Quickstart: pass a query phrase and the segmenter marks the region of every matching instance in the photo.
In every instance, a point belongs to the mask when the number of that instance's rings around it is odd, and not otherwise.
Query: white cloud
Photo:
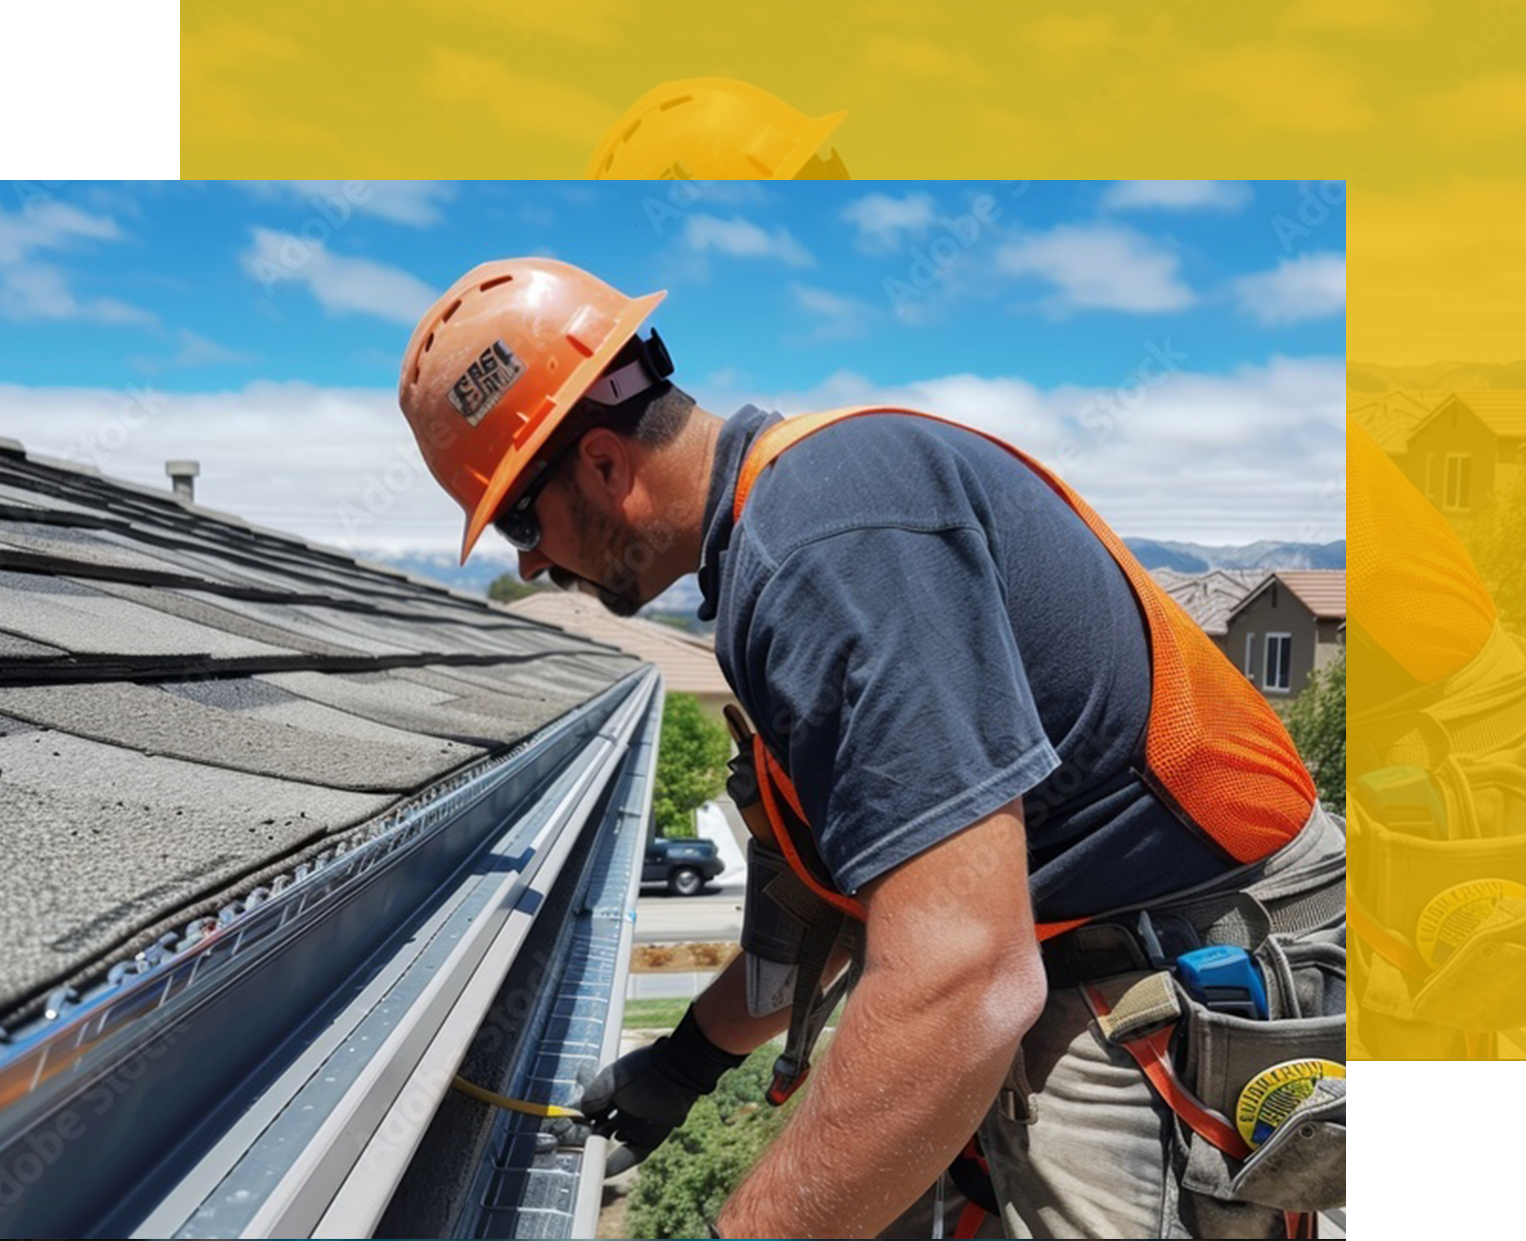
[[[277,283],[304,284],[329,314],[357,313],[368,314],[412,327],[438,295],[427,284],[403,270],[371,260],[334,254],[322,243],[310,242],[291,234],[255,226],[252,245],[240,254],[240,262],[246,273],[270,291]]]
[[[247,364],[256,360],[252,355],[228,348],[190,329],[178,328],[175,334],[178,345],[176,352],[169,357],[155,356],[136,356],[129,361],[140,373],[157,374],[169,369],[188,368],[216,365]]]
[[[857,228],[860,245],[872,251],[887,251],[899,249],[907,236],[921,236],[932,226],[937,217],[936,203],[930,194],[915,191],[901,197],[875,192],[848,203],[841,212],[842,218]]]
[[[852,371],[839,371],[809,390],[767,392],[744,384],[719,390],[701,386],[696,394],[704,407],[726,415],[745,402],[791,414],[855,404],[893,404],[924,410],[993,434],[1017,446],[1066,478],[1120,534],[1220,544],[1270,539],[1324,542],[1345,537],[1344,359],[1275,357],[1264,365],[1245,365],[1224,376],[1192,372],[1180,348],[1165,338],[1144,346],[1136,370],[1117,387],[1066,385],[1044,391],[1017,377],[957,374],[886,386]]]
[[[1233,288],[1241,311],[1251,315],[1263,324],[1276,325],[1337,315],[1344,311],[1346,302],[1346,263],[1344,254],[1322,252],[1279,261],[1277,268],[1240,277],[1233,282]]]
[[[815,340],[841,339],[862,334],[873,312],[869,304],[860,299],[813,286],[791,281],[790,289],[797,305],[811,316],[816,325],[810,339]]]
[[[1085,309],[1103,309],[1139,313],[1180,310],[1194,303],[1193,291],[1180,279],[1178,255],[1138,231],[1115,225],[1066,225],[1028,234],[999,248],[997,266],[1010,274],[1035,277],[1050,283],[1055,291],[1043,302],[1047,310],[1059,314]]]
[[[64,248],[76,239],[106,240],[111,241],[121,240],[123,235],[114,220],[105,216],[93,215],[56,199],[39,199],[15,214],[0,211],[0,264],[20,263],[34,250]]]
[[[112,298],[98,297],[77,297],[71,289],[63,272],[53,265],[41,263],[20,263],[0,268],[0,316],[17,321],[80,320],[119,325],[152,325],[158,321],[152,313]]]
[[[1236,544],[1262,538],[1327,541],[1344,536],[1344,361],[1339,358],[1280,358],[1219,376],[1191,372],[1166,340],[1155,345],[1177,368],[1166,372],[1143,351],[1137,376],[1117,388],[1063,386],[1045,391],[1018,377],[956,374],[885,386],[857,373],[839,371],[807,391],[769,393],[751,386],[737,372],[717,371],[695,390],[702,405],[725,416],[746,401],[792,413],[858,403],[903,403],[1000,435],[1064,475],[1121,534]],[[235,391],[204,394],[0,385],[0,427],[31,451],[96,466],[108,475],[167,491],[163,462],[182,457],[201,461],[198,502],[264,526],[361,553],[451,555],[459,549],[463,515],[428,474],[390,388],[326,388],[300,383],[257,382]],[[480,554],[509,561],[509,548],[490,534]]]
[[[702,213],[685,217],[683,239],[689,249],[701,255],[713,251],[733,257],[777,259],[790,266],[803,267],[814,265],[814,258],[782,225],[770,231],[740,216],[733,216],[730,220]]]
[[[1104,210],[1153,209],[1187,210],[1194,209],[1234,210],[1250,202],[1250,188],[1242,183],[1206,180],[1136,180],[1115,182],[1103,191],[1099,205]]]
[[[189,329],[181,328],[177,333],[179,348],[173,360],[175,365],[186,366],[245,363],[252,360],[249,355],[227,348]]]
[[[285,180],[243,183],[248,190],[263,198],[279,198],[306,206],[330,228],[342,227],[353,215],[365,215],[414,227],[428,227],[444,222],[442,206],[454,199],[454,189],[448,183],[437,181],[344,180]]]
[[[235,391],[193,394],[142,389],[126,391],[0,385],[0,425],[31,452],[95,466],[110,476],[167,491],[164,462],[175,457],[200,460],[197,502],[258,524],[354,551],[458,554],[464,520],[460,509],[435,483],[397,406],[395,389],[325,388],[302,383],[255,382]],[[509,547],[491,534],[482,543],[484,553],[509,557]]]
[[[25,202],[21,211],[13,214],[0,210],[0,317],[18,321],[82,320],[108,324],[151,325],[157,322],[155,314],[113,298],[76,295],[63,268],[34,257],[38,250],[67,250],[82,241],[120,241],[124,237],[113,218],[86,212],[52,197],[37,196]]]

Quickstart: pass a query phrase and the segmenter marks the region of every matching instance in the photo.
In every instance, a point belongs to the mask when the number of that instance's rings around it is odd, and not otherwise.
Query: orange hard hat
[[[846,179],[848,174],[834,151],[831,160],[819,160],[815,152],[847,114],[844,110],[820,117],[810,117],[763,88],[723,77],[669,81],[652,89],[629,108],[601,140],[586,168],[586,179],[789,179],[799,177]]]
[[[480,264],[456,282],[421,318],[406,349],[400,377],[399,400],[432,475],[466,512],[462,564],[552,434],[665,295],[666,290],[631,298],[572,264],[545,258],[515,258]]]

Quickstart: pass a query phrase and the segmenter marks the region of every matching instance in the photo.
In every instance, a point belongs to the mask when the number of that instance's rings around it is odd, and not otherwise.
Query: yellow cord
[[[482,1102],[515,1112],[546,1118],[582,1118],[582,1113],[574,1109],[548,1104],[517,1100],[479,1087],[460,1076],[456,1076],[452,1083],[454,1088]]]

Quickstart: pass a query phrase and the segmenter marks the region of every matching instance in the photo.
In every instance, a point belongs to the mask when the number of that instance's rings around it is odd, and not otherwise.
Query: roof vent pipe
[[[194,501],[195,480],[200,474],[199,462],[191,460],[171,460],[166,463],[166,474],[171,478],[175,495],[188,503]]]

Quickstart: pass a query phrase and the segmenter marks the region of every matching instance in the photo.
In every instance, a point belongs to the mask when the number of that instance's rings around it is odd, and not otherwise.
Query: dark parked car
[[[648,843],[642,875],[642,883],[665,883],[674,895],[689,896],[698,894],[706,881],[716,878],[724,870],[715,842],[702,838],[673,838],[653,836]]]

